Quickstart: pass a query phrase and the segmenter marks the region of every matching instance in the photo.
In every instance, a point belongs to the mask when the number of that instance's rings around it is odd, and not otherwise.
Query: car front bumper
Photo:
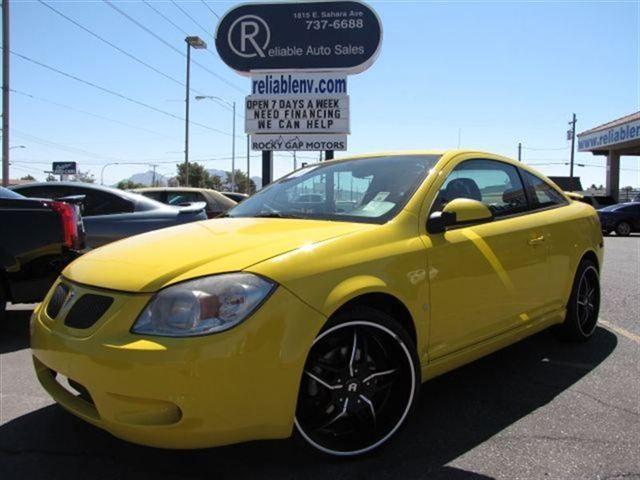
[[[31,325],[33,361],[39,381],[58,403],[72,413],[118,437],[135,443],[164,448],[204,448],[250,440],[288,437],[292,430],[299,385],[307,353],[325,318],[284,288],[280,286],[260,309],[244,322],[231,330],[210,336],[177,339],[134,335],[128,331],[151,296],[109,292],[117,299],[96,325],[85,331],[66,327],[61,320],[54,320],[47,315],[46,306],[51,293],[34,312]],[[79,395],[60,381],[64,375]],[[81,296],[86,289],[79,286]]]

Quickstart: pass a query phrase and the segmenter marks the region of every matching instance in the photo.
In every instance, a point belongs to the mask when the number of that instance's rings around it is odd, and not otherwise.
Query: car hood
[[[263,261],[291,251],[368,228],[375,227],[368,224],[306,220],[281,219],[228,218],[193,223],[147,233],[116,242],[92,251],[79,258],[64,270],[63,276],[71,281],[101,288],[130,292],[154,292],[170,284],[205,275],[242,270]]]

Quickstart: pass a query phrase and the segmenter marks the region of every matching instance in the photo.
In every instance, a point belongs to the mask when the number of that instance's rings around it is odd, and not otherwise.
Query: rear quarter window
[[[521,174],[523,178],[532,209],[541,209],[564,205],[568,203],[563,195],[541,178],[525,170],[520,170]]]

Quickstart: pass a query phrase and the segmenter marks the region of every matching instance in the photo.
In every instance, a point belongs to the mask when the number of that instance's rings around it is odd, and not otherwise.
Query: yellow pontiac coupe
[[[32,317],[32,349],[36,372],[44,388],[67,410],[114,435],[136,443],[167,448],[199,448],[257,439],[286,438],[295,430],[313,447],[331,455],[359,455],[385,444],[403,424],[415,403],[421,383],[555,324],[568,340],[584,341],[593,334],[598,319],[603,242],[595,209],[570,199],[546,178],[525,165],[499,156],[473,151],[382,154],[327,162],[299,169],[238,205],[221,218],[140,235],[93,251],[68,266]]]

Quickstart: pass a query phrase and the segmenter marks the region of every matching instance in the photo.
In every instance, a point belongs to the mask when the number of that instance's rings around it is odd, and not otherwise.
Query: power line
[[[567,146],[563,147],[551,148],[543,148],[527,147],[523,146],[522,149],[526,150],[535,151],[555,151],[566,150],[570,148]]]
[[[214,16],[218,19],[220,19],[220,16],[210,7],[206,1],[202,0],[201,1]]]
[[[54,72],[58,74],[89,86],[132,103],[164,115],[181,121],[185,121],[184,117],[166,111],[153,106],[123,94],[68,73],[13,51],[11,51],[11,54],[31,63],[39,66],[43,68]],[[214,132],[228,136],[232,135],[223,131],[191,120],[189,123]]]
[[[168,17],[146,0],[143,0],[144,5],[145,4],[151,9],[158,15],[186,36],[189,36],[189,33],[183,29],[174,22]]]
[[[84,31],[90,35],[131,59],[167,79],[181,86],[185,85],[183,82],[149,64],[132,54],[92,31],[92,30],[86,27],[58,10],[42,0],[36,0],[41,4],[55,13]],[[201,93],[192,88],[191,90],[197,93]]]
[[[80,113],[110,122],[156,135],[171,140],[179,140],[178,137],[171,137],[159,132],[115,119],[107,117],[91,112],[57,102],[52,100],[37,96],[15,89],[11,89],[12,92],[30,98],[62,108]]]
[[[178,9],[197,26],[210,37],[215,41],[215,37],[204,27],[197,21],[184,9],[174,0],[170,0],[173,5]]]
[[[56,142],[44,139],[28,133],[12,128],[11,132],[20,137],[25,138],[32,142],[36,143],[77,155],[87,156],[108,161],[119,161],[120,159],[104,155],[86,150]]]
[[[186,57],[185,53],[179,50],[143,24],[138,21],[116,6],[109,0],[101,0],[118,13],[165,45],[167,47],[181,56]],[[191,62],[193,63],[230,87],[244,93],[244,90],[232,83],[220,75],[214,72],[192,58]]]

